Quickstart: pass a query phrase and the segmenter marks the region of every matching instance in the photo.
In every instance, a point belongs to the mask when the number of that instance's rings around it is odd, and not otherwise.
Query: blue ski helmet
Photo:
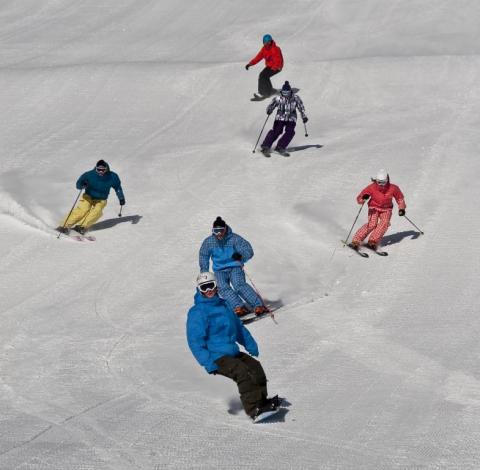
[[[265,34],[263,37],[263,44],[265,44],[271,41],[273,41],[273,39],[271,35],[269,34]]]

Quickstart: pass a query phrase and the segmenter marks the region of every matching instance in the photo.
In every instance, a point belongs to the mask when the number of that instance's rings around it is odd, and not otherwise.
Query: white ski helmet
[[[196,281],[197,287],[198,287],[203,284],[211,282],[214,282],[216,287],[216,278],[214,273],[210,272],[202,272],[197,276]]]
[[[374,178],[378,183],[382,183],[384,184],[388,182],[389,180],[389,176],[386,170],[384,169],[380,169],[377,173],[376,177]]]

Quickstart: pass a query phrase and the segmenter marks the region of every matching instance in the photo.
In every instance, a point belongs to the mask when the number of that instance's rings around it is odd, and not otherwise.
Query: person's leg
[[[87,215],[91,208],[92,204],[92,200],[89,195],[83,194],[81,197],[79,202],[76,208],[72,211],[70,215],[65,218],[61,224],[63,226],[70,228],[81,220]]]
[[[284,123],[283,121],[275,120],[274,123],[273,127],[267,134],[262,144],[261,145],[262,148],[271,148],[272,145],[275,140],[280,136],[283,131]]]
[[[86,229],[90,228],[97,220],[99,220],[103,213],[103,209],[107,204],[107,200],[93,200],[92,208],[86,215],[84,219],[80,224]]]
[[[381,240],[388,229],[390,224],[390,220],[392,215],[392,210],[384,211],[379,213],[378,219],[378,223],[375,228],[371,233],[368,241],[369,245],[378,246]]]
[[[273,87],[270,78],[280,71],[275,71],[267,67],[265,67],[259,75],[258,84],[258,91],[260,95],[264,96],[268,96],[272,95],[273,91]]]
[[[245,278],[245,274],[242,268],[238,267],[239,268],[231,268],[231,274],[230,281],[233,288],[236,293],[247,302],[250,306],[254,308],[262,305],[262,301],[256,293],[254,289],[247,283]]]
[[[238,387],[241,401],[245,411],[249,416],[254,417],[256,409],[264,404],[265,401],[264,388],[266,388],[266,379],[264,384],[256,382],[262,382],[259,371],[252,375],[252,365],[247,365],[242,359],[243,352],[238,357],[223,356],[215,361],[218,367],[217,373],[235,381]]]
[[[262,395],[262,401],[264,402],[267,398],[268,395],[267,390],[267,380],[266,375],[263,368],[261,364],[258,360],[253,357],[249,355],[244,353],[240,353],[240,358],[244,364],[246,364],[253,378],[253,382],[257,384],[260,388]]]
[[[352,243],[358,245],[374,230],[377,225],[379,212],[374,209],[369,209],[368,214],[368,222],[361,227],[355,234],[352,240]]]
[[[277,143],[277,148],[286,149],[295,135],[295,130],[296,122],[291,121],[287,121],[285,125],[285,131],[283,135]]]
[[[231,269],[223,269],[225,270],[217,271],[215,274],[217,282],[218,293],[220,297],[226,301],[228,306],[233,310],[235,310],[235,308],[243,306],[243,302],[241,298],[235,292],[230,285],[230,281]]]

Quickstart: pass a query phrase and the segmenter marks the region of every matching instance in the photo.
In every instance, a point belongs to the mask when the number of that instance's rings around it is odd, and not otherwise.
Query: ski
[[[279,150],[275,149],[275,152],[285,157],[289,157],[290,155],[290,153],[285,150]]]
[[[91,242],[96,241],[95,237],[91,235],[84,235],[77,233],[72,233],[72,230],[67,233],[66,233],[57,229],[55,230],[61,234],[59,235],[64,235],[64,238],[80,242],[86,241],[90,241]]]
[[[345,241],[341,240],[344,245],[348,247],[355,252],[360,256],[364,258],[368,258],[369,256],[368,254],[359,250],[359,248],[350,243],[346,243]]]
[[[388,253],[384,251],[376,249],[375,249],[371,247],[367,244],[363,246],[367,247],[366,248],[376,253],[377,255],[382,256],[388,256]]]
[[[264,412],[260,414],[253,419],[253,423],[256,424],[260,422],[263,422],[269,418],[277,414],[280,410],[280,408],[276,408],[275,410],[272,410]]]
[[[269,311],[259,315],[257,315],[253,312],[248,313],[239,318],[243,324],[247,324],[252,323],[267,317],[271,317],[274,318],[273,314],[277,309],[269,307]]]
[[[251,97],[250,101],[262,101],[269,98],[269,96],[265,96],[254,93],[252,99]]]

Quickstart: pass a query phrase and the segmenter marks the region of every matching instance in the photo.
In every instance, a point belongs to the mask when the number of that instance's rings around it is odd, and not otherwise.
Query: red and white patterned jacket
[[[370,197],[368,203],[368,207],[381,211],[387,211],[393,209],[393,204],[392,200],[394,197],[399,209],[405,209],[406,205],[403,194],[398,186],[389,182],[383,186],[375,182],[373,182],[361,191],[357,197],[357,202],[361,205],[364,201],[363,196],[367,193]]]

